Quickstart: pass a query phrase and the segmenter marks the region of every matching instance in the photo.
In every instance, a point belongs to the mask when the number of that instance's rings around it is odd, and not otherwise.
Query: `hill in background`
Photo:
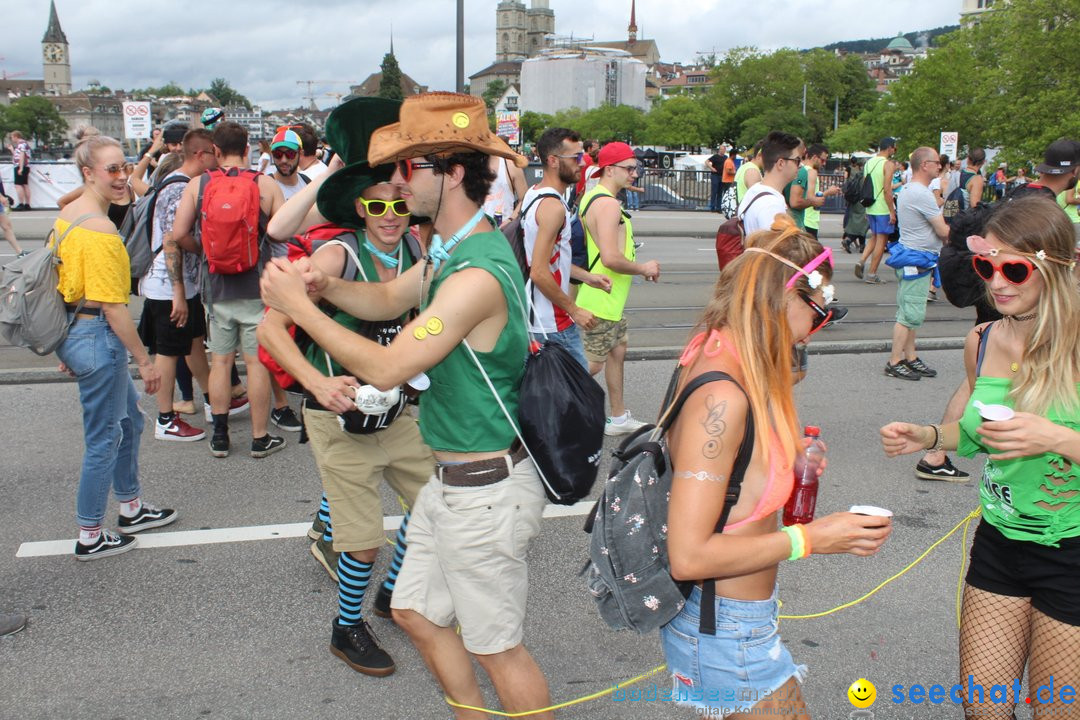
[[[894,37],[837,42],[824,46],[823,49],[831,51],[840,50],[851,53],[871,53],[880,51],[892,41]],[[958,30],[960,25],[950,25],[928,30],[905,33],[904,36],[913,46],[917,48],[924,43],[931,47],[937,45],[937,37]]]

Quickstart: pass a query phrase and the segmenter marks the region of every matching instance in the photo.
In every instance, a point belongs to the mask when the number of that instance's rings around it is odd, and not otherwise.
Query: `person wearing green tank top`
[[[737,170],[735,175],[736,195],[736,204],[740,203],[749,188],[761,181],[764,169],[763,158],[761,154],[763,140],[758,142],[747,152],[747,157]]]
[[[828,197],[839,195],[842,191],[840,186],[834,186],[823,191],[819,176],[829,159],[829,150],[824,144],[816,143],[808,147],[803,168],[806,172],[806,184],[800,184],[797,179],[790,187],[789,204],[793,211],[803,211],[802,228],[817,239],[820,225],[820,209],[825,203]]]
[[[879,142],[879,152],[869,159],[865,166],[864,175],[872,179],[875,199],[874,203],[867,208],[866,213],[870,226],[870,237],[859,261],[854,267],[854,275],[868,284],[882,284],[877,272],[887,243],[890,237],[895,231],[896,211],[891,180],[894,170],[893,157],[897,151],[895,138],[885,137]]]
[[[880,429],[886,454],[892,456],[927,449],[955,449],[966,457],[984,452],[988,457],[979,488],[982,517],[974,538],[964,593],[960,633],[960,676],[980,686],[1009,685],[1022,678],[1027,666],[1030,689],[1076,677],[1076,648],[1080,640],[1080,474],[1080,301],[1074,280],[1075,238],[1071,224],[1051,198],[1027,195],[1005,204],[988,219],[983,236],[968,237],[974,268],[1003,319],[978,326],[967,336],[964,358],[972,395],[960,421],[940,426],[894,422]],[[965,714],[1007,717],[1013,708],[967,695],[964,702]],[[1067,705],[1041,693],[1037,707],[1050,713],[1067,711]]]
[[[614,195],[632,185],[639,172],[636,156],[630,146],[621,142],[611,142],[604,146],[598,155],[598,165],[601,174],[599,183],[582,197],[579,212],[585,232],[589,271],[609,277],[611,281],[610,291],[584,284],[579,289],[577,304],[595,315],[596,323],[584,332],[583,342],[590,373],[594,376],[604,369],[611,413],[605,425],[606,435],[620,435],[634,432],[644,424],[634,419],[624,405],[623,388],[623,367],[628,344],[627,321],[623,314],[633,275],[639,275],[650,281],[657,282],[661,269],[657,261],[637,262],[630,215],[622,211]]]
[[[398,121],[374,131],[367,154],[369,163],[395,162],[392,181],[412,214],[430,218],[435,230],[424,261],[385,283],[354,283],[326,275],[305,259],[273,262],[262,278],[263,297],[268,306],[287,314],[344,368],[381,390],[397,387],[422,371],[430,377],[430,388],[420,396],[419,430],[436,457],[436,473],[418,494],[407,533],[408,549],[390,601],[394,621],[409,635],[448,698],[470,707],[486,704],[469,660],[472,656],[490,677],[505,711],[515,713],[550,706],[548,682],[522,642],[528,587],[527,547],[539,531],[546,496],[533,463],[515,438],[518,397],[529,345],[523,279],[507,239],[487,221],[481,207],[493,178],[487,160],[492,154],[524,167],[528,162],[490,132],[483,100],[467,95],[437,92],[411,96],[402,103]],[[420,312],[386,347],[351,332],[314,307],[309,292],[357,318],[376,320],[397,317],[419,302]],[[553,720],[550,711],[535,717]]]

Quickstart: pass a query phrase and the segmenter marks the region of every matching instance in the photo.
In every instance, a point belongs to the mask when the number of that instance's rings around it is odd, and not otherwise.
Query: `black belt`
[[[441,482],[445,485],[459,487],[477,487],[493,484],[509,477],[513,466],[525,459],[528,455],[527,451],[519,441],[515,441],[508,455],[459,464],[447,465],[437,465],[436,472]],[[510,464],[506,463],[509,456]]]
[[[95,317],[100,316],[102,311],[100,307],[79,307],[73,304],[65,304],[66,311],[81,315],[91,316]]]

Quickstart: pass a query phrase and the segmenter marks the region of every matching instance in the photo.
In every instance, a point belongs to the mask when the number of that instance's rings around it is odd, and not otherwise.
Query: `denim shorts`
[[[778,604],[775,591],[768,601],[743,601],[720,597],[715,598],[716,636],[699,633],[701,590],[695,586],[682,611],[661,632],[664,654],[673,679],[672,700],[679,704],[707,710],[709,717],[723,717],[740,712],[746,712],[760,701],[769,698],[793,676],[801,682],[806,674],[806,666],[797,666],[778,635]]]

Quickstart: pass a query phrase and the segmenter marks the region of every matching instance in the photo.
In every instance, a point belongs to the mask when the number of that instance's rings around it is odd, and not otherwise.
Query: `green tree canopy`
[[[206,90],[224,106],[242,106],[251,110],[251,104],[247,98],[231,87],[228,81],[224,78],[214,78],[211,82],[210,87]]]
[[[394,100],[404,100],[404,95],[402,89],[402,74],[395,56],[391,51],[385,54],[381,66],[381,76],[378,93],[378,97]]]
[[[525,143],[535,143],[539,137],[547,128],[558,126],[553,116],[546,114],[529,111],[521,113],[519,119],[521,136]]]
[[[681,95],[669,98],[655,105],[647,116],[643,140],[648,143],[668,146],[697,145],[709,144],[710,138],[710,119],[704,105],[688,96]]]
[[[26,96],[15,101],[0,114],[0,131],[5,134],[13,130],[19,130],[26,138],[34,140],[37,144],[56,145],[63,144],[68,125],[56,108],[47,98],[40,96]]]
[[[485,88],[481,96],[485,103],[489,112],[493,111],[496,104],[508,88],[507,82],[500,79],[496,79],[489,83]]]

